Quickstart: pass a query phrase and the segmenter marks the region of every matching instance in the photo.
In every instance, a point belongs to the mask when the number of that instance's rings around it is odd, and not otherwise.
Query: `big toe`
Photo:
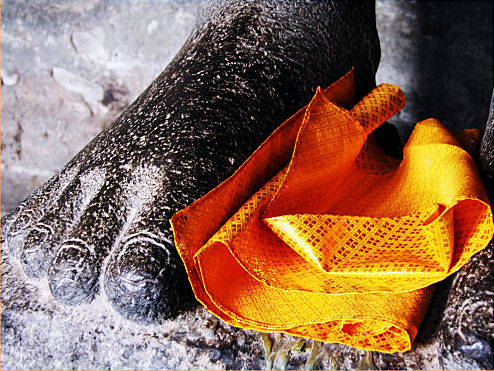
[[[187,307],[191,301],[191,291],[187,281],[184,269],[171,243],[153,234],[146,232],[141,232],[131,235],[123,240],[118,248],[111,257],[106,268],[104,285],[108,298],[118,312],[122,314],[125,318],[140,322],[148,323],[174,316]]]

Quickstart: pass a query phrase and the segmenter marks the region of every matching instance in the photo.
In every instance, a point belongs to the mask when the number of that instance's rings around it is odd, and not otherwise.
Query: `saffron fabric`
[[[494,234],[491,208],[473,159],[459,143],[470,143],[473,133],[465,133],[457,139],[437,120],[431,119],[418,123],[404,149],[403,161],[388,157],[377,144],[373,131],[405,105],[404,95],[397,86],[381,84],[356,104],[353,70],[343,77],[323,92],[319,87],[311,102],[280,126],[229,179],[185,209],[175,214],[171,221],[177,249],[184,263],[196,297],[208,310],[232,325],[262,331],[278,331],[329,342],[337,342],[364,349],[386,352],[406,351],[410,349],[433,293],[433,285],[462,267],[471,256],[485,247]]]

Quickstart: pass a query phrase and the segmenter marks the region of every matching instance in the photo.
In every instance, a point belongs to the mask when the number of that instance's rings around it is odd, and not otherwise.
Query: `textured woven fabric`
[[[466,263],[469,258],[488,244],[494,233],[491,209],[473,159],[460,143],[470,146],[476,133],[466,131],[457,139],[436,120],[431,119],[418,123],[404,149],[403,161],[390,158],[380,149],[372,132],[404,106],[405,100],[400,88],[383,83],[354,105],[355,90],[352,71],[323,92],[319,88],[309,104],[280,126],[232,176],[208,194],[174,216],[171,220],[177,248],[184,262],[197,299],[216,315],[235,326],[264,331],[276,331],[383,352],[405,351],[410,349],[433,292],[433,284],[453,273]]]

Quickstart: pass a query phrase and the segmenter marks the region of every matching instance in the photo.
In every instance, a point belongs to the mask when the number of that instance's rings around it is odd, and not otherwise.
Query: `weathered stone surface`
[[[474,256],[462,270],[455,276],[448,294],[448,298],[440,327],[440,338],[441,366],[445,369],[494,369],[494,363],[494,243],[494,239],[487,248]]]
[[[78,305],[71,316],[78,323],[77,313],[98,315],[93,309],[78,311],[106,299],[127,318],[141,322],[157,322],[190,308],[190,289],[181,263],[173,246],[168,220],[174,213],[208,191],[233,172],[276,126],[310,99],[317,85],[327,86],[355,65],[358,94],[363,95],[373,87],[379,56],[379,48],[372,3],[237,2],[215,2],[203,10],[198,26],[172,63],[118,119],[90,143],[56,175],[3,220],[4,254],[21,270],[16,276],[11,269],[3,282],[26,281],[37,285],[37,291],[26,293],[25,303],[35,303],[38,290],[47,293],[45,273],[50,291],[60,303]],[[249,364],[253,351],[236,350],[235,343],[252,344],[250,340],[238,341],[246,332],[239,330],[226,333],[218,353],[213,351],[210,358],[232,368],[255,367]],[[102,96],[93,85],[58,68],[54,74],[60,85],[97,105]],[[10,303],[17,294],[16,286],[7,283],[2,291],[4,302]],[[78,350],[73,362],[87,358],[85,350]],[[68,327],[63,332],[61,344],[66,342],[65,333],[78,338]],[[169,360],[158,367],[173,368],[177,361]],[[51,364],[44,356],[28,358]],[[189,327],[185,334],[194,347]],[[57,343],[42,348],[65,348]],[[58,303],[50,303],[56,307],[55,317],[61,310]],[[336,37],[343,37],[340,43],[329,42]],[[7,313],[15,310],[10,304],[6,304]],[[41,314],[42,305],[34,304]],[[45,321],[57,324],[58,319]],[[176,333],[170,340],[178,341]],[[42,326],[42,318],[35,323]],[[28,322],[33,319],[20,316]]]
[[[176,319],[152,325],[140,325],[122,319],[107,302],[104,291],[97,294],[93,302],[74,307],[65,307],[52,298],[47,281],[28,278],[17,263],[2,247],[2,287],[10,290],[2,290],[2,369],[59,369],[68,368],[113,369],[198,368],[207,369],[310,368],[333,369],[380,368],[397,369],[488,368],[489,349],[483,339],[492,339],[486,331],[492,328],[493,318],[486,315],[491,294],[484,288],[493,283],[486,278],[477,284],[479,276],[488,277],[492,269],[492,254],[487,252],[459,274],[449,293],[450,280],[438,285],[435,298],[412,351],[393,355],[364,352],[340,345],[320,343],[277,334],[265,335],[233,328],[216,319],[199,307],[187,310]],[[81,2],[74,3],[39,1],[8,7],[2,2],[2,80],[6,79],[2,91],[2,214],[11,209],[49,177],[137,95],[171,59],[193,26],[196,4],[187,2],[121,5],[117,3]],[[492,20],[486,23],[485,17],[492,14],[492,4],[461,6],[454,13],[463,21],[453,22],[455,39],[444,40],[442,31],[449,23],[455,8],[446,11],[447,17],[438,15],[445,11],[439,3],[435,6],[383,1],[377,7],[383,55],[378,81],[397,83],[404,88],[410,105],[395,122],[405,137],[410,123],[422,118],[434,101],[434,114],[454,127],[461,127],[466,122],[480,127],[485,120],[488,104],[484,92],[492,87]],[[85,79],[104,87],[104,96],[97,104],[110,110],[91,111],[79,93],[69,92],[57,83],[49,73],[54,67],[76,72]],[[477,308],[483,308],[482,321],[476,324]],[[160,32],[173,22],[172,32]],[[152,35],[158,35],[158,47],[152,42]],[[118,34],[124,35],[123,42],[116,38]],[[446,63],[450,68],[437,69]],[[98,45],[106,51],[107,60]],[[469,63],[456,63],[458,58]]]
[[[494,151],[491,150],[494,142],[494,88],[490,105],[489,115],[482,140],[479,150],[479,169],[491,201],[494,197]]]
[[[10,264],[8,254],[2,254],[2,286],[9,285],[13,290],[2,290],[2,325],[1,329],[2,355],[1,363],[2,369],[185,369],[198,369],[238,368],[259,369],[264,367],[264,356],[261,339],[256,333],[233,328],[219,321],[205,310],[198,306],[172,320],[148,326],[125,320],[113,310],[103,295],[91,303],[74,308],[58,304],[51,296],[46,280],[28,280],[16,264]]]
[[[431,117],[438,118],[452,130],[457,130],[474,127],[483,129],[488,114],[493,80],[493,71],[492,67],[493,49],[492,37],[493,31],[492,10],[492,1],[457,1],[453,2],[429,1],[378,1],[376,8],[378,29],[381,42],[382,60],[376,81],[396,84],[403,89],[407,102],[406,107],[390,121],[397,126],[403,140],[407,138],[415,123]]]

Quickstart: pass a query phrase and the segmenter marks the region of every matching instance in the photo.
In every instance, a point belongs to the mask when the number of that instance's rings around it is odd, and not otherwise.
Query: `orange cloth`
[[[431,119],[418,123],[405,147],[403,161],[388,157],[377,144],[372,131],[401,109],[406,102],[400,88],[385,84],[379,86],[351,108],[356,96],[352,71],[323,92],[319,88],[310,103],[280,126],[229,179],[172,218],[176,247],[184,262],[197,299],[218,317],[235,326],[263,331],[278,331],[329,342],[337,342],[360,348],[385,352],[405,351],[410,349],[433,292],[433,284],[458,270],[471,256],[485,247],[494,234],[491,210],[473,159],[437,120]]]

